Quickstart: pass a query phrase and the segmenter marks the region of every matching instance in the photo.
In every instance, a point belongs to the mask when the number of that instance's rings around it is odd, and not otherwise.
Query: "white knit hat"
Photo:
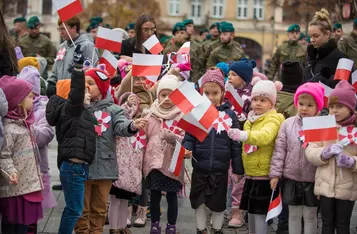
[[[178,77],[174,75],[164,75],[159,82],[157,89],[157,96],[159,96],[159,93],[163,90],[165,89],[172,90],[172,91],[179,87],[180,83]]]
[[[251,95],[252,100],[253,98],[258,96],[268,98],[273,105],[275,105],[276,101],[277,93],[277,88],[275,83],[269,80],[259,80],[253,87]]]

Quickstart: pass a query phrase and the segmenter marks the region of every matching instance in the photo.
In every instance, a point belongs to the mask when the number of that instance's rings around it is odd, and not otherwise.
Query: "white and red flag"
[[[212,105],[211,101],[210,101],[206,95],[203,95],[202,98],[203,99],[201,103],[197,106],[192,109],[191,113],[194,118],[205,128],[207,129],[211,128],[212,125],[215,120],[219,117],[219,113],[216,107]]]
[[[154,33],[152,36],[143,43],[143,46],[152,54],[158,54],[162,51],[164,50],[163,46],[162,46],[157,37]]]
[[[172,173],[176,176],[179,176],[183,168],[183,163],[184,159],[185,149],[177,140],[175,148],[171,161],[170,166],[168,169],[168,171]]]
[[[189,54],[190,52],[190,42],[185,42],[182,46],[177,52],[177,54],[181,53],[182,54]]]
[[[211,129],[207,129],[202,126],[192,115],[190,112],[182,117],[178,124],[178,127],[184,130],[192,135],[196,138],[201,142],[203,142],[206,137]]]
[[[244,147],[244,151],[247,155],[248,154],[252,153],[258,150],[258,147],[253,145],[247,144],[245,142]]]
[[[141,130],[134,136],[130,137],[130,141],[132,145],[135,150],[141,149],[147,146],[147,142],[146,135],[144,131],[145,130]]]
[[[104,51],[101,58],[99,59],[99,63],[104,64],[106,65],[106,69],[111,76],[114,76],[115,73],[117,68],[118,62],[118,61],[112,53],[107,50],[104,50]]]
[[[278,194],[274,199],[274,194],[275,190],[272,191],[271,200],[269,206],[267,215],[266,220],[266,222],[271,219],[276,217],[281,213],[283,208],[282,201],[281,193],[280,190]]]
[[[324,107],[327,108],[328,108],[328,101],[329,97],[333,90],[332,88],[328,86],[321,82],[319,82],[324,88]]]
[[[158,76],[161,74],[161,70],[163,61],[163,55],[140,54],[139,54],[135,53],[133,54],[132,71],[132,75],[135,76]]]
[[[303,129],[306,143],[315,142],[327,141],[336,140],[338,139],[338,134],[335,116],[333,115],[327,115],[329,116],[324,116],[306,117],[302,119],[303,123]]]
[[[352,73],[352,77],[351,81],[353,82],[351,82],[353,87],[354,87],[356,95],[357,93],[357,70]]]
[[[123,33],[119,31],[117,31],[102,27],[98,27],[98,30],[96,38],[95,45],[98,48],[120,53],[121,51],[122,41],[123,37]]]
[[[232,120],[227,113],[223,111],[219,111],[219,116],[213,123],[213,127],[216,129],[217,133],[218,134],[219,134],[223,131],[229,132],[228,131],[232,125]]]
[[[57,10],[57,12],[62,21],[62,22],[66,21],[70,19],[78,14],[83,11],[82,5],[80,0],[53,0],[54,5]]]
[[[226,86],[226,90],[225,97],[226,98],[230,101],[234,108],[238,113],[242,113],[243,108],[244,104],[244,100],[240,97],[236,90],[229,82]]]
[[[334,80],[347,80],[348,82],[354,63],[354,61],[349,59],[343,58],[341,58],[338,63],[334,77]]]
[[[186,114],[192,110],[193,108],[198,106],[203,100],[202,96],[198,93],[194,86],[194,83],[188,82],[189,81],[184,81],[181,85],[170,94],[169,97],[174,104],[185,114]]]

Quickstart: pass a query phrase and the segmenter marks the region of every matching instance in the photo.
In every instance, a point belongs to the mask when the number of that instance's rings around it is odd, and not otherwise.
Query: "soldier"
[[[206,28],[204,28],[200,30],[200,34],[201,42],[205,41],[207,36],[208,34],[209,36],[209,30]]]
[[[16,46],[17,45],[19,45],[19,41],[28,33],[27,26],[27,22],[25,18],[24,17],[20,17],[13,20],[14,27],[14,31],[16,34],[14,38]]]
[[[337,42],[342,38],[343,34],[342,24],[340,23],[336,23],[335,25],[334,23],[333,30],[333,34],[332,32],[334,39],[335,37],[336,42]]]
[[[47,66],[45,71],[42,78],[47,79],[48,76],[47,71],[48,66],[54,64],[54,60],[56,56],[56,48],[48,37],[40,33],[40,29],[41,25],[39,18],[36,16],[32,16],[28,21],[27,25],[29,33],[20,40],[19,44],[22,50],[23,55],[26,57],[36,57],[40,56],[45,58],[47,62]]]
[[[207,63],[206,68],[215,67],[217,63],[221,62],[238,61],[242,58],[246,56],[245,55],[244,51],[240,48],[240,44],[236,42],[234,42],[235,30],[232,24],[227,22],[224,22],[220,23],[220,29],[221,33],[220,38],[220,45],[211,52]]]
[[[167,45],[165,48],[163,53],[166,54],[173,52],[177,52],[186,41],[187,35],[186,27],[185,27],[183,23],[180,22],[175,24],[172,31],[173,37],[170,42],[169,41]]]
[[[291,62],[295,61],[299,62],[303,66],[305,66],[306,62],[307,51],[306,47],[303,46],[298,43],[298,40],[300,36],[300,28],[298,24],[293,24],[288,28],[287,32],[289,40],[280,45],[277,49],[272,58],[267,76],[269,80],[273,80],[276,74],[279,70],[281,64],[287,61],[291,61]],[[277,78],[280,80],[280,77]]]
[[[135,38],[136,34],[135,29],[135,23],[129,23],[125,28],[125,32],[126,30],[129,36],[129,38]]]
[[[90,23],[86,31],[87,31],[87,32],[91,37],[93,40],[94,43],[95,41],[99,25],[99,23],[95,22],[91,22],[93,23]]]
[[[187,32],[189,38],[191,38],[191,37],[194,33],[195,29],[194,31],[194,23],[192,19],[187,19],[182,22],[186,28],[186,32]]]
[[[345,37],[341,37],[339,41],[338,42],[338,49],[344,53],[347,57],[354,61],[354,68],[357,68],[357,17],[354,21],[353,26],[353,30],[349,35]]]

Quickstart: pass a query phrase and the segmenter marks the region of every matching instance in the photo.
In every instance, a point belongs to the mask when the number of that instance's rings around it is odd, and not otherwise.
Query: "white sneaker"
[[[147,207],[145,207],[139,206],[136,214],[137,216],[136,220],[134,222],[133,226],[136,227],[145,227],[147,218]]]
[[[133,208],[134,207],[130,206],[128,208],[127,226],[129,229],[132,225],[132,220],[131,222],[132,218],[132,214]]]

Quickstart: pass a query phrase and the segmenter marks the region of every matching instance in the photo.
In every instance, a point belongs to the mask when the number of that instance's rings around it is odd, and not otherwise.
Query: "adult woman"
[[[347,58],[337,47],[335,40],[331,38],[332,24],[330,20],[328,11],[326,9],[322,9],[316,13],[309,25],[308,31],[311,39],[311,44],[307,47],[308,57],[308,66],[304,70],[304,81],[320,82],[319,81],[333,88],[335,87],[339,80],[333,80],[333,76],[336,70],[337,65],[340,58]]]
[[[148,54],[149,52],[142,45],[146,40],[154,34],[156,34],[156,25],[155,21],[151,16],[147,14],[142,14],[138,19],[135,25],[136,36],[123,41],[121,55],[124,56],[132,57],[134,52],[135,53],[143,53]]]

